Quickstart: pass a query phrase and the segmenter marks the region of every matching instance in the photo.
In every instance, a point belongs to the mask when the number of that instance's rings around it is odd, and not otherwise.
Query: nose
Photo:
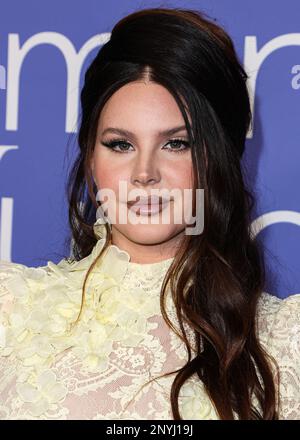
[[[147,154],[142,154],[137,158],[132,171],[131,182],[134,185],[140,185],[144,186],[157,183],[161,180],[161,176],[158,163],[155,158],[152,154],[145,153]]]

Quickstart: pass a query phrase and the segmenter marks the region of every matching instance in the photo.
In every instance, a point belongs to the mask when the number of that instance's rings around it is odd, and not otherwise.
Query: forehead
[[[137,81],[125,85],[115,92],[105,104],[100,115],[98,125],[99,129],[103,130],[109,126],[122,127],[132,132],[145,134],[146,133],[153,134],[177,126],[181,126],[185,125],[184,119],[175,99],[169,91],[161,85],[153,82],[147,82]]]

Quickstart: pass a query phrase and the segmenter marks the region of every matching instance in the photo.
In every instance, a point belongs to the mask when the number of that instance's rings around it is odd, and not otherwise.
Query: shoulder
[[[50,293],[52,292],[58,295],[61,290],[75,294],[77,290],[81,290],[83,281],[87,271],[94,259],[102,249],[105,240],[98,240],[91,254],[79,261],[69,258],[63,258],[57,264],[49,260],[46,266],[34,267],[30,267],[22,264],[0,260],[0,316],[11,307],[12,303],[30,301],[32,303],[33,299],[39,301],[41,292],[46,290]]]
[[[25,292],[28,288],[33,287],[45,280],[50,273],[49,266],[34,267],[30,267],[22,264],[4,261],[5,260],[0,260],[0,302],[9,295],[13,295],[14,297],[23,296]]]
[[[21,264],[0,260],[0,356],[6,356],[20,351],[26,341],[31,339],[36,334],[44,336],[53,328],[65,329],[64,315],[69,311],[76,312],[82,295],[82,282],[85,272],[85,267],[75,267],[67,259],[63,259],[57,264],[48,260],[47,266],[31,267]]]
[[[72,277],[68,260],[64,259],[57,264],[49,261],[46,266],[34,267],[30,267],[22,264],[0,260],[0,340],[3,333],[3,325],[7,326],[12,314],[16,310],[21,309],[25,312],[29,312],[40,302],[47,291],[49,299],[55,292],[58,297],[61,290],[69,288],[75,290],[81,282],[78,277],[81,271],[76,272]]]
[[[2,312],[4,308],[7,308],[8,303],[14,302],[17,297],[22,297],[27,291],[29,287],[29,283],[27,281],[28,278],[34,274],[39,275],[41,272],[37,269],[28,267],[24,265],[16,263],[0,260],[0,309]]]
[[[83,260],[77,263],[72,260],[67,258],[64,258],[56,264],[49,260],[46,266],[32,267],[17,263],[0,260],[0,302],[9,295],[16,297],[24,296],[24,293],[29,289],[35,290],[40,286],[45,286],[45,284],[66,278],[73,272],[80,273],[85,271],[86,265],[82,264]],[[72,278],[76,279],[76,275]]]
[[[19,303],[25,303],[32,296],[31,293],[37,291],[39,287],[45,282],[49,273],[47,267],[40,267],[36,268],[17,263],[0,260],[0,339],[3,338],[3,326],[7,325],[9,317],[13,310],[15,305]]]
[[[278,367],[277,372],[280,383],[279,385],[280,399],[280,419],[300,419],[300,318],[300,294],[294,294],[282,299],[276,297],[265,292],[263,292],[259,303],[257,319],[259,340],[267,353],[273,357]]]

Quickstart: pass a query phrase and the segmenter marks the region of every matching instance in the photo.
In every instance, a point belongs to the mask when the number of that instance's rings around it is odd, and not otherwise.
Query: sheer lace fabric
[[[1,309],[0,340],[0,419],[173,419],[170,401],[170,390],[175,374],[146,383],[151,379],[182,367],[187,361],[187,352],[184,343],[166,324],[160,312],[159,295],[163,279],[172,259],[152,264],[131,264],[129,255],[115,246],[110,247],[101,264],[96,267],[89,281],[82,315],[78,325],[72,331],[70,325],[78,315],[84,276],[93,259],[101,251],[104,241],[99,239],[91,255],[75,264],[64,260],[57,264],[50,262],[45,267],[31,268],[15,263],[0,261],[0,305]],[[257,322],[260,339],[266,349],[278,362],[280,369],[281,419],[300,419],[300,293],[281,300],[264,292],[261,297]],[[179,409],[183,419],[218,419],[217,415],[198,378],[193,377],[184,384],[179,397]],[[167,313],[173,324],[178,328],[175,310],[171,298],[167,295]],[[189,338],[193,344],[193,334],[188,330]]]

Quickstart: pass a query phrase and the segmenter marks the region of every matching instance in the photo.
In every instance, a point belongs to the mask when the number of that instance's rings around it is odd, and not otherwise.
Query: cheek
[[[191,161],[183,161],[177,165],[172,164],[167,171],[168,179],[168,183],[171,188],[188,189],[193,187],[192,174],[193,176],[193,170]]]
[[[109,189],[114,191],[116,197],[118,197],[119,187],[119,182],[122,180],[128,181],[128,174],[126,168],[123,166],[111,166],[111,161],[102,160],[98,160],[94,162],[94,168],[93,173],[96,184],[98,189]]]
[[[192,171],[190,168],[186,168],[188,169],[185,169],[180,172],[179,173],[178,178],[179,184],[181,188],[185,188],[189,189],[193,187],[192,174],[191,175]]]

